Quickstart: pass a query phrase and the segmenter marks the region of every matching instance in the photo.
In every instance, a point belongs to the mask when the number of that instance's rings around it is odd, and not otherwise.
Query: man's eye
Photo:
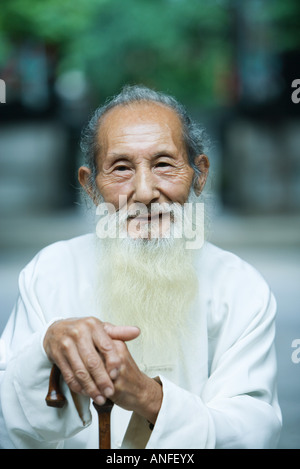
[[[121,165],[123,166],[117,166],[114,170],[120,171],[123,172],[129,169],[128,168],[128,167]]]
[[[168,167],[171,165],[169,163],[165,162],[160,162],[155,166],[160,167]]]

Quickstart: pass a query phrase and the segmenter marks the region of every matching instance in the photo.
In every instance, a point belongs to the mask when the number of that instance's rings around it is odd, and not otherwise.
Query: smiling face
[[[152,203],[175,202],[184,203],[187,199],[193,176],[193,170],[188,164],[187,156],[183,146],[180,121],[174,112],[164,106],[152,104],[137,104],[130,107],[124,107],[113,109],[105,118],[101,126],[98,137],[101,144],[101,155],[98,161],[98,173],[96,182],[100,192],[106,202],[112,202],[117,208],[119,194],[126,195],[128,207],[133,203],[141,203],[148,205]]]
[[[120,209],[119,204],[119,196],[126,196],[128,210],[137,203],[143,204],[150,208],[150,204],[177,203],[182,205],[187,201],[195,172],[188,163],[188,157],[183,143],[181,123],[176,113],[165,106],[155,103],[137,103],[129,106],[116,107],[109,111],[102,119],[98,135],[98,143],[100,147],[100,152],[97,162],[97,168],[96,185],[105,202],[113,204],[116,209]],[[79,181],[84,185],[88,175],[88,168],[82,167],[79,171]],[[148,216],[146,220],[140,219],[141,222],[148,221]]]

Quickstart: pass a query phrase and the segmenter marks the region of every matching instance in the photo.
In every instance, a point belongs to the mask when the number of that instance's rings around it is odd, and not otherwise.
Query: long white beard
[[[178,343],[190,333],[190,325],[187,319],[198,294],[198,279],[194,265],[197,251],[186,248],[186,238],[175,238],[174,233],[167,238],[151,239],[111,238],[97,239],[98,250],[99,254],[97,296],[101,319],[117,325],[136,325],[142,330],[139,338],[127,344],[137,363],[145,369],[158,363],[165,364],[172,363],[179,352]]]

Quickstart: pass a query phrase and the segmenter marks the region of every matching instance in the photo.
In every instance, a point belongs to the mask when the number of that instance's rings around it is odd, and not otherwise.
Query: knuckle
[[[108,352],[112,350],[112,342],[111,340],[103,339],[101,342],[101,351],[105,353],[106,352]]]
[[[86,364],[89,370],[93,371],[98,368],[100,362],[99,358],[95,355],[88,355],[86,358]]]
[[[81,369],[76,369],[74,373],[76,379],[81,382],[86,383],[88,380],[89,382],[89,372],[88,374],[87,370]]]
[[[69,351],[71,347],[72,341],[69,337],[64,337],[61,341],[61,347],[63,351],[67,352]]]
[[[98,325],[100,321],[96,318],[92,316],[85,318],[85,320],[86,324],[92,328],[94,328]]]
[[[73,374],[64,374],[64,379],[67,385],[70,386],[75,382],[76,382]]]
[[[118,368],[121,366],[122,362],[122,361],[121,357],[115,354],[113,355],[112,356],[111,354],[106,357],[106,366],[110,369],[114,368]]]
[[[81,387],[79,383],[76,380],[74,376],[75,375],[67,375],[63,377],[66,383],[71,390],[75,392],[79,392],[81,391]]]
[[[73,326],[71,330],[71,335],[74,340],[78,340],[78,338],[79,338],[81,334],[80,330],[78,326]]]
[[[114,326],[111,323],[107,322],[102,322],[103,329],[107,332],[110,332],[112,327]]]

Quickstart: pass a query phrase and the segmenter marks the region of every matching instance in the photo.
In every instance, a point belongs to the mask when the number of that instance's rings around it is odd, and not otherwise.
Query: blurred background
[[[206,190],[206,209],[209,220],[208,239],[221,247],[231,250],[252,264],[264,275],[274,292],[278,303],[277,332],[278,388],[284,423],[279,448],[300,448],[300,364],[292,361],[292,342],[300,337],[300,105],[292,101],[292,82],[300,77],[300,2],[296,0],[115,0],[43,0],[12,0],[1,3],[0,24],[0,77],[6,84],[6,102],[0,104],[0,334],[3,329],[17,296],[19,272],[39,250],[50,243],[89,232],[93,222],[80,198],[76,171],[82,160],[79,148],[80,132],[92,111],[108,97],[118,92],[122,85],[139,83],[173,94],[187,106],[193,116],[206,128],[211,140],[209,152],[211,174]]]

